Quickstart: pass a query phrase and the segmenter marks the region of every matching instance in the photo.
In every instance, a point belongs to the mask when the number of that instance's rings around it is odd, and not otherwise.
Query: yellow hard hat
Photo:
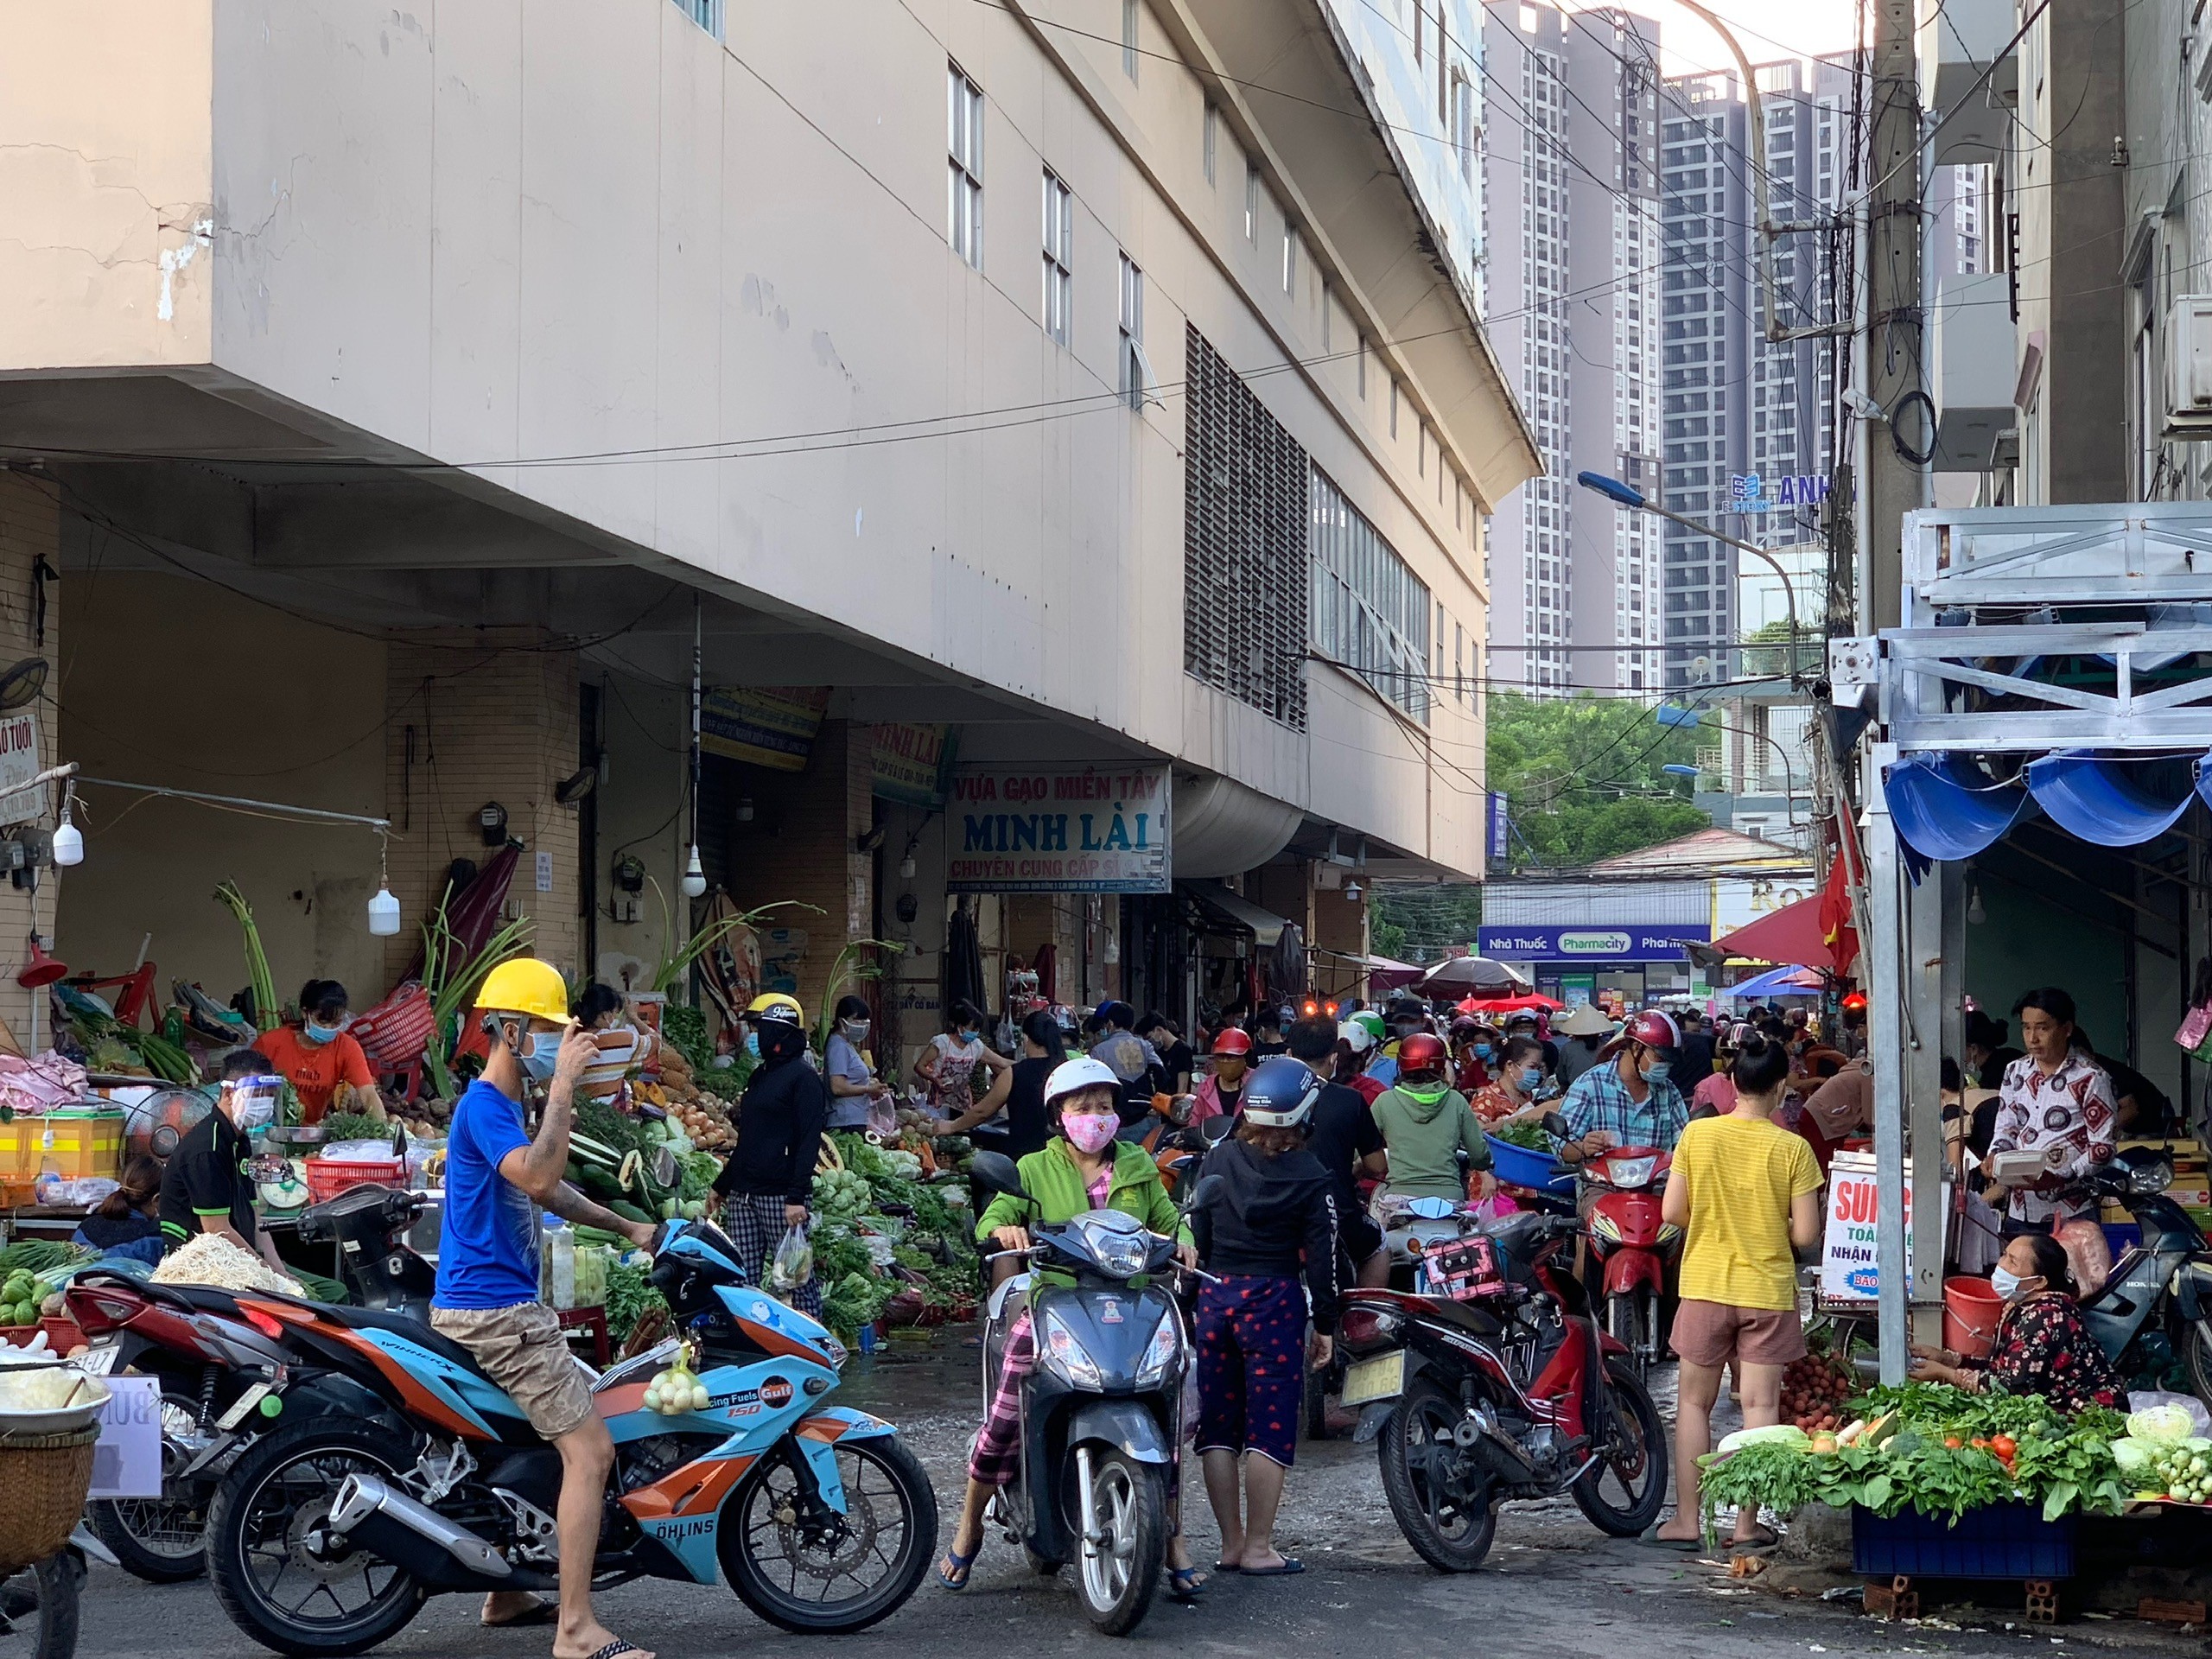
[[[477,994],[475,1007],[479,1011],[519,1014],[557,1023],[565,1023],[570,1017],[569,994],[563,975],[553,964],[537,958],[517,957],[502,963],[492,969]]]
[[[747,1016],[754,1020],[770,1019],[803,1025],[804,1018],[802,1006],[795,997],[781,992],[767,992],[755,997],[747,1009]]]

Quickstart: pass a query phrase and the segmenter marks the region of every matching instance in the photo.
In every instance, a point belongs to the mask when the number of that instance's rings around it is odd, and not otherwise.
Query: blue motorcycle
[[[374,1647],[405,1627],[431,1593],[557,1589],[556,1522],[562,1459],[464,1350],[404,1313],[256,1294],[238,1299],[283,1353],[257,1408],[261,1429],[226,1473],[208,1516],[209,1570],[225,1611],[252,1640],[289,1655],[348,1655]],[[595,1589],[648,1577],[713,1586],[720,1575],[762,1619],[795,1633],[858,1631],[893,1612],[916,1588],[936,1553],[937,1508],[929,1478],[890,1423],[828,1404],[847,1352],[828,1330],[747,1282],[730,1240],[710,1224],[673,1222],[658,1241],[652,1276],[694,1354],[704,1406],[648,1409],[646,1389],[679,1351],[676,1338],[595,1378],[593,1398],[616,1446],[594,1572]]]

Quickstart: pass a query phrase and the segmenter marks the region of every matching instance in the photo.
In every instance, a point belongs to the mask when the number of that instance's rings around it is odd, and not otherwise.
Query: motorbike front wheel
[[[1078,1542],[1077,1588],[1089,1618],[1104,1635],[1127,1636],[1144,1618],[1154,1596],[1166,1548],[1167,1529],[1165,1486],[1160,1469],[1093,1444],[1077,1454],[1092,1457],[1090,1515],[1077,1517],[1082,1533],[1096,1532],[1096,1542],[1083,1536]]]
[[[420,1609],[428,1593],[411,1573],[365,1550],[333,1541],[325,1529],[339,1489],[351,1474],[393,1478],[402,1472],[392,1436],[359,1422],[324,1420],[279,1431],[254,1444],[227,1472],[208,1510],[208,1572],[224,1611],[246,1637],[281,1653],[335,1659],[377,1647],[406,1626]]]
[[[214,1483],[204,1475],[186,1484],[178,1477],[203,1442],[197,1432],[197,1402],[181,1389],[165,1389],[161,1406],[162,1496],[151,1498],[95,1500],[86,1506],[86,1521],[95,1535],[113,1553],[123,1569],[149,1583],[178,1583],[198,1577],[205,1571],[206,1510]]]
[[[1606,1300],[1607,1334],[1627,1348],[1629,1359],[1639,1377],[1648,1375],[1649,1357],[1647,1352],[1648,1325],[1656,1323],[1650,1306],[1652,1297],[1649,1287],[1639,1285],[1635,1290],[1611,1293]]]
[[[1614,1537],[1637,1537],[1656,1522],[1665,1500],[1669,1467],[1668,1440],[1655,1403],[1636,1369],[1616,1356],[1605,1361],[1611,1423],[1599,1459],[1572,1488],[1574,1502],[1593,1525]]]
[[[67,1548],[0,1580],[0,1655],[8,1659],[72,1659],[77,1650],[81,1583],[86,1571],[73,1550]]]
[[[1454,1431],[1465,1414],[1457,1400],[1430,1377],[1417,1377],[1384,1421],[1378,1440],[1379,1466],[1389,1507],[1408,1541],[1424,1560],[1442,1572],[1471,1572],[1488,1555],[1496,1533],[1496,1507],[1491,1481],[1455,1443]]]
[[[731,1586],[753,1613],[785,1630],[806,1634],[844,1634],[867,1628],[894,1611],[918,1587],[936,1552],[937,1507],[932,1485],[917,1458],[893,1436],[836,1442],[835,1452],[846,1510],[821,1525],[805,1518],[808,1507],[793,1460],[778,1457],[764,1458],[723,1507],[717,1533],[717,1553]]]

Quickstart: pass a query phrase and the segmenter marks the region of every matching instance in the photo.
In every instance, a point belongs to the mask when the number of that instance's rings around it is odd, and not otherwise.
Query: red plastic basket
[[[368,1061],[380,1071],[397,1071],[420,1058],[435,1028],[430,996],[421,984],[411,982],[399,988],[381,1002],[355,1017],[346,1028],[360,1045]]]
[[[322,1203],[356,1185],[366,1184],[404,1185],[408,1171],[404,1160],[343,1160],[319,1158],[308,1160],[304,1166],[311,1202]]]

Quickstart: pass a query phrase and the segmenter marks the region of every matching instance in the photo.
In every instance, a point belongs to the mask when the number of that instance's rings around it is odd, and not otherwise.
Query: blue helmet
[[[1323,1082],[1306,1062],[1285,1054],[1267,1058],[1251,1073],[1243,1088],[1241,1109],[1243,1119],[1262,1128],[1302,1128],[1307,1123]]]

